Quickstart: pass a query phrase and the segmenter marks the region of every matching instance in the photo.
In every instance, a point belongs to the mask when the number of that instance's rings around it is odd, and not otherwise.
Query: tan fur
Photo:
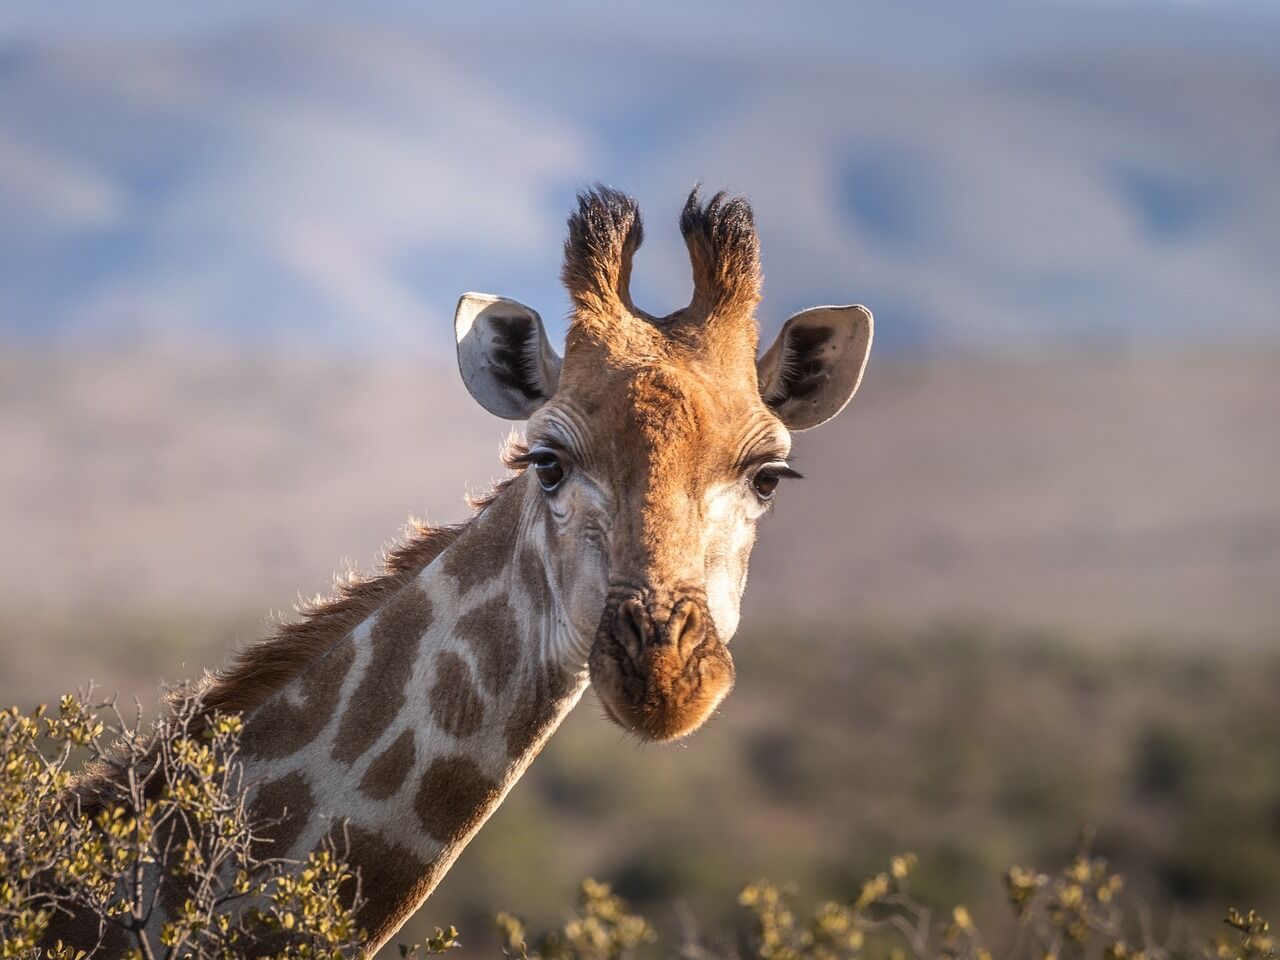
[[[620,508],[612,520],[614,531],[609,566],[614,579],[645,586],[647,610],[660,634],[676,601],[684,596],[702,602],[703,563],[708,551],[701,514],[702,493],[717,483],[731,482],[735,457],[770,430],[775,422],[763,405],[749,373],[719,366],[716,360],[678,345],[668,346],[668,361],[636,369],[619,365],[580,367],[572,354],[566,357],[562,393],[549,406],[565,403],[576,409],[591,409],[599,420],[616,425],[603,438],[590,437],[591,449],[583,453],[594,473],[612,477]],[[668,739],[694,730],[727,693],[733,682],[732,661],[727,648],[713,629],[707,629],[699,642],[686,652],[660,643],[648,645],[635,657],[606,628],[617,607],[607,610],[591,658],[592,680],[613,715],[625,727],[650,737]],[[615,433],[626,437],[627,443],[607,442]]]
[[[627,317],[636,313],[629,291],[632,258],[643,239],[643,227],[638,207],[634,200],[608,188],[600,187],[580,195],[578,211],[569,219],[561,277],[575,305],[580,324],[593,324],[603,335],[618,328]]]
[[[705,559],[721,548],[705,539],[706,519],[700,514],[708,492],[737,478],[740,459],[781,431],[779,422],[761,399],[755,364],[759,335],[754,313],[760,297],[759,246],[749,203],[720,193],[704,204],[694,189],[679,221],[689,252],[695,290],[688,306],[659,319],[635,307],[627,288],[633,255],[643,236],[635,202],[612,190],[600,188],[582,195],[570,222],[562,276],[575,303],[558,390],[533,420],[560,418],[574,423],[583,448],[573,451],[595,478],[607,478],[618,508],[608,521],[612,531],[608,571],[621,592],[607,606],[590,658],[592,680],[612,717],[643,736],[664,739],[684,735],[700,725],[733,685],[733,661],[710,619],[704,589]],[[646,634],[632,650],[617,636],[619,598],[639,589]],[[745,549],[724,550],[738,562]]]
[[[756,333],[754,311],[760,300],[761,277],[758,240],[751,208],[744,198],[728,198],[724,192],[717,193],[704,207],[700,202],[697,188],[689,196],[681,218],[681,228],[690,255],[694,285],[694,296],[689,308],[680,316],[683,322],[703,323],[728,340],[748,341],[751,347],[750,360],[754,362]]]
[[[743,198],[730,198],[722,191],[704,205],[696,187],[690,194],[679,222],[690,257],[695,292],[689,305],[664,317],[656,317],[636,307],[629,292],[632,258],[644,238],[640,214],[634,200],[610,188],[600,187],[579,196],[579,209],[570,217],[561,276],[575,305],[565,354],[601,346],[610,361],[635,364],[666,353],[668,345],[682,343],[706,354],[721,355],[753,370],[758,332],[754,312],[760,299],[761,277],[758,242],[751,207]]]

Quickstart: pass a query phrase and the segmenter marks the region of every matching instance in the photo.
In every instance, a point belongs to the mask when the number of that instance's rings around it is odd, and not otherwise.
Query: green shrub
[[[689,923],[683,944],[656,946],[658,954],[693,960],[994,960],[992,951],[966,906],[957,905],[938,918],[911,893],[911,881],[917,858],[909,854],[892,858],[889,869],[865,879],[855,897],[843,902],[823,901],[805,912],[798,907],[795,888],[763,880],[750,884],[738,895],[742,922],[738,929],[711,939],[697,936]],[[1123,878],[1103,858],[1091,855],[1087,836],[1076,855],[1055,876],[1016,866],[1005,872],[1004,883],[1007,899],[1017,919],[1019,934],[1006,956],[1011,960],[1277,960],[1280,954],[1266,922],[1255,913],[1227,912],[1225,933],[1207,940],[1184,931],[1161,942],[1154,938],[1141,905],[1122,906]],[[583,884],[580,906],[563,928],[532,938],[532,947],[523,923],[509,913],[499,914],[496,925],[508,960],[627,960],[644,945],[656,943],[654,929],[644,917],[636,915],[604,885],[589,880]]]
[[[65,696],[56,711],[0,710],[0,958],[75,960],[97,956],[230,959],[250,954],[286,958],[334,958],[361,954],[366,939],[356,920],[363,902],[358,879],[336,848],[321,849],[302,862],[260,856],[252,839],[263,826],[248,813],[238,750],[242,725],[238,715],[205,715],[196,696],[179,689],[161,723],[127,722],[112,702]],[[640,953],[708,960],[991,960],[992,951],[967,907],[956,905],[938,919],[910,888],[917,858],[909,854],[892,858],[888,869],[863,880],[854,897],[800,909],[795,888],[758,880],[740,891],[738,927],[710,936],[699,933],[696,919],[684,915],[685,938],[677,945],[660,944],[653,924],[630,909],[606,884],[583,882],[578,906],[561,927],[532,937],[515,914],[500,913],[495,921],[508,960],[627,960]],[[1087,836],[1065,867],[1052,875],[1017,866],[1006,871],[1003,884],[1019,928],[1007,960],[1280,960],[1276,941],[1259,915],[1229,910],[1224,934],[1206,939],[1182,930],[1158,942],[1142,905],[1122,904],[1123,879],[1093,852]],[[74,950],[54,938],[60,920],[86,916],[97,929],[97,946]],[[158,932],[147,929],[158,900],[157,875],[183,892],[181,905]],[[442,953],[460,945],[453,927],[398,951],[403,958]],[[72,779],[77,762],[88,771]]]
[[[248,814],[238,750],[242,724],[238,715],[205,715],[196,696],[181,689],[170,698],[171,709],[162,722],[145,726],[140,715],[127,722],[112,701],[89,703],[88,697],[64,696],[55,714],[42,707],[27,715],[13,707],[0,713],[0,956],[65,960],[92,956],[232,958],[253,954],[287,958],[342,957],[359,950],[364,938],[354,918],[362,904],[352,872],[333,848],[312,853],[304,863],[262,856],[254,847],[255,823]],[[96,947],[75,950],[55,938],[59,923],[74,916],[96,928]],[[179,891],[180,905],[158,932],[147,927],[162,893],[156,877]],[[423,948],[430,952],[452,947],[455,937],[443,934]],[[78,759],[87,771],[74,781],[70,772]]]

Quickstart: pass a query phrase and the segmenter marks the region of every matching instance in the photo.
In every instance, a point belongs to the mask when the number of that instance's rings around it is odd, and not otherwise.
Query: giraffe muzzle
[[[733,686],[734,667],[726,645],[721,641],[703,599],[683,596],[662,609],[650,598],[633,593],[611,596],[601,620],[589,661],[592,681],[609,716],[623,728],[651,740],[672,740],[686,735],[702,724]]]

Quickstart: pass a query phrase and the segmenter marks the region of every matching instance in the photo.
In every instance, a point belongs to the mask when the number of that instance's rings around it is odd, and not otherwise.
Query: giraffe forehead
[[[710,479],[717,471],[731,467],[745,437],[758,431],[764,424],[754,397],[732,389],[734,385],[692,376],[677,376],[666,370],[653,370],[636,377],[631,383],[626,421],[629,428],[623,436],[624,444],[632,447],[630,454],[653,480],[654,470],[674,482]]]
[[[707,377],[702,371],[665,366],[656,366],[638,370],[627,380],[627,394],[628,404],[637,420],[697,420],[716,400]]]
[[[609,455],[615,468],[640,467],[656,458],[676,457],[691,465],[704,461],[731,458],[760,438],[786,434],[759,396],[753,369],[747,375],[704,363],[657,362],[613,367],[603,363],[591,377],[577,377],[563,385],[555,400],[531,424],[531,439],[536,440],[543,429],[558,435],[554,438],[575,451],[590,446],[593,460]],[[689,460],[690,451],[699,455]]]

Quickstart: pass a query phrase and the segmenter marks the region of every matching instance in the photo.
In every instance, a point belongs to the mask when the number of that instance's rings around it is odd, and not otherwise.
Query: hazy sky
[[[54,338],[184,332],[369,346],[435,344],[459,292],[477,288],[524,298],[558,325],[566,304],[556,280],[563,221],[577,188],[600,179],[637,194],[650,225],[635,277],[640,299],[658,313],[682,304],[689,281],[673,218],[693,182],[749,193],[755,203],[766,263],[766,326],[811,303],[864,300],[876,310],[885,346],[1029,347],[1066,338],[1252,337],[1280,330],[1280,281],[1269,253],[1280,208],[1280,3],[1098,0],[964,3],[722,2],[629,4],[481,2],[450,9],[407,3],[86,3],[9,3],[0,8],[0,334]]]

